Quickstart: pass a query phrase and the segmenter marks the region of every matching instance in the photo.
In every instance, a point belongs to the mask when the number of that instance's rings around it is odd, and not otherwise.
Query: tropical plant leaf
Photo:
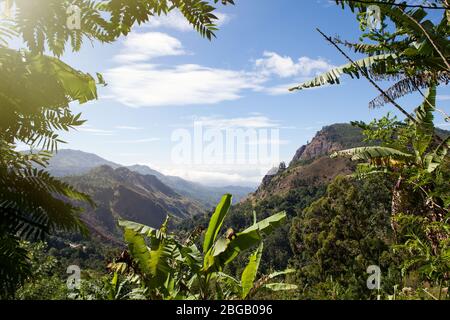
[[[249,261],[244,270],[241,277],[242,294],[241,296],[244,300],[254,286],[254,284],[259,267],[261,259],[264,246],[262,241],[257,250],[250,256]]]
[[[370,147],[362,147],[345,150],[333,153],[331,156],[333,158],[340,156],[351,156],[352,161],[364,160],[368,161],[378,159],[386,159],[405,160],[409,160],[413,157],[412,155],[389,147],[372,146]]]
[[[298,286],[294,284],[280,283],[271,283],[263,285],[265,286],[263,287],[272,291],[285,291],[294,290],[298,289]]]
[[[213,245],[216,239],[225,218],[231,205],[232,199],[232,195],[227,194],[222,197],[220,202],[216,208],[210,220],[208,228],[206,232],[203,244],[203,252],[206,253]]]
[[[436,86],[434,85],[429,88],[427,93],[425,96],[424,101],[415,111],[417,123],[418,130],[427,134],[432,135],[434,130],[434,122],[433,124],[434,117],[433,113],[436,109],[435,110],[436,100]]]
[[[145,275],[154,275],[154,271],[150,262],[152,256],[143,236],[139,234],[135,231],[126,227],[124,229],[124,239],[128,246],[130,250],[131,255],[137,262],[139,266],[141,272]]]
[[[255,224],[243,231],[235,235],[235,237],[231,239],[220,238],[209,251],[205,254],[203,271],[207,271],[214,267],[219,271],[226,265],[232,261],[241,252],[257,245],[260,243],[264,235],[268,235],[285,220],[287,216],[285,212],[281,212],[271,216]]]
[[[422,159],[424,154],[428,149],[433,138],[434,132],[434,122],[433,124],[434,117],[433,112],[435,111],[436,97],[436,85],[429,88],[427,93],[424,98],[424,102],[415,110],[415,122],[410,121],[409,124],[415,127],[416,134],[413,140],[413,148],[417,159]]]
[[[294,269],[286,269],[286,270],[274,272],[268,275],[267,276],[268,279],[272,279],[280,276],[289,274],[294,273],[297,271]]]
[[[435,171],[440,166],[447,155],[450,147],[450,136],[449,136],[430,154],[425,157],[426,169],[429,173],[431,173]]]
[[[348,76],[359,78],[360,76],[359,68],[365,71],[369,74],[371,73],[373,69],[377,66],[378,69],[388,69],[394,62],[394,60],[398,57],[394,54],[382,54],[368,57],[355,61],[355,63],[349,63],[339,67],[334,68],[329,71],[322,74],[309,81],[303,83],[295,87],[288,89],[291,91],[300,90],[310,88],[317,87],[329,84],[339,84],[341,76],[345,74],[350,75]]]

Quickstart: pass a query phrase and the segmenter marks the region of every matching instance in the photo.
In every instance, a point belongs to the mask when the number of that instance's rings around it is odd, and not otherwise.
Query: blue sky
[[[235,129],[276,130],[277,134],[266,138],[280,150],[273,162],[284,161],[289,162],[298,148],[312,138],[324,125],[355,120],[370,120],[394,109],[389,106],[376,110],[368,110],[367,103],[378,94],[365,80],[345,79],[341,85],[292,93],[286,90],[293,84],[300,83],[329,68],[347,62],[314,30],[317,26],[330,35],[340,35],[347,40],[356,40],[360,34],[359,27],[352,13],[324,0],[238,0],[236,6],[220,7],[219,12],[221,23],[217,38],[210,42],[202,38],[175,13],[166,18],[158,18],[146,25],[135,29],[131,35],[111,45],[86,44],[80,53],[64,55],[63,60],[83,71],[102,73],[108,83],[108,87],[100,89],[100,99],[82,106],[73,105],[73,110],[82,112],[87,124],[76,131],[61,136],[69,143],[62,147],[92,152],[113,161],[127,165],[138,163],[148,165],[165,173],[212,185],[256,185],[265,173],[274,163],[254,164],[226,163],[201,161],[192,165],[175,161],[173,153],[178,141],[171,141],[181,129],[193,133],[194,121],[201,121],[206,128]],[[411,111],[420,101],[419,97],[413,95],[399,101]],[[446,100],[450,99],[449,91],[444,88],[441,92],[441,108],[449,112]]]

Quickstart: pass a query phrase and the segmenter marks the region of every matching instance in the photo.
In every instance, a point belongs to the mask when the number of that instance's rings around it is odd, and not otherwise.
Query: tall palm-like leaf
[[[263,243],[262,241],[256,252],[251,255],[248,263],[244,269],[241,278],[242,294],[242,298],[246,298],[250,291],[254,286],[254,284],[260,264],[263,251]]]
[[[212,246],[215,241],[220,230],[222,226],[224,220],[230,208],[231,204],[232,196],[229,194],[225,194],[222,198],[211,218],[209,224],[209,226],[206,232],[203,245],[203,252],[206,253]]]
[[[396,60],[397,56],[394,54],[379,54],[381,55],[371,56],[355,61],[355,63],[349,63],[339,67],[334,68],[322,74],[317,76],[313,79],[305,82],[295,87],[290,88],[290,91],[298,90],[317,87],[329,84],[340,84],[340,77],[345,74],[352,77],[360,78],[361,75],[357,66],[361,68],[369,73],[380,74],[393,68],[396,64]]]

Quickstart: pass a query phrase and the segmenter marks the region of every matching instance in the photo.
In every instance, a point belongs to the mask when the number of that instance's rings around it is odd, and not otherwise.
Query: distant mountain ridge
[[[98,234],[108,239],[120,239],[120,232],[117,228],[117,220],[122,219],[134,221],[156,228],[160,226],[168,215],[172,216],[176,223],[197,214],[205,213],[205,209],[201,203],[181,195],[166,185],[153,175],[142,175],[123,167],[115,169],[109,166],[104,165],[93,169],[85,174],[77,176],[69,176],[61,178],[79,190],[90,195],[96,204],[95,208],[87,207],[82,216],[83,221]]]
[[[239,201],[248,194],[255,190],[251,188],[237,186],[215,187],[205,186],[201,184],[189,181],[179,177],[171,176],[167,176],[156,170],[144,165],[124,166],[107,160],[97,155],[81,151],[68,149],[61,149],[53,156],[47,169],[52,175],[59,177],[74,176],[83,175],[96,168],[105,165],[115,169],[125,167],[132,171],[145,175],[152,175],[156,177],[163,183],[178,193],[183,196],[188,197],[200,202],[207,207],[212,207],[217,204],[223,194],[228,193],[233,194],[235,201]]]
[[[68,149],[61,149],[52,157],[49,164],[46,169],[53,175],[57,177],[60,177],[85,174],[94,168],[105,165],[109,166],[112,168],[118,168],[122,166],[115,163],[104,159],[94,154],[76,150]]]

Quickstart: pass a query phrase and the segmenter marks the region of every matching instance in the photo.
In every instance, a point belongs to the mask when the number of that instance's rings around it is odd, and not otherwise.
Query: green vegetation
[[[434,133],[433,114],[436,110],[435,103],[436,89],[433,85],[426,96],[424,103],[415,110],[414,122],[409,120],[404,124],[393,119],[385,118],[378,122],[367,125],[362,124],[369,139],[382,139],[382,146],[351,149],[338,152],[334,156],[342,156],[351,155],[353,160],[362,160],[366,162],[359,165],[357,174],[363,177],[374,174],[381,174],[386,175],[394,181],[392,188],[392,224],[398,243],[393,249],[403,253],[402,266],[403,275],[412,270],[416,270],[422,278],[437,286],[448,285],[448,275],[450,268],[450,232],[448,223],[450,200],[450,185],[447,153],[450,146],[450,136],[442,139]]]
[[[396,269],[397,262],[390,253],[390,247],[394,242],[392,231],[390,227],[390,194],[389,181],[381,179],[374,179],[359,181],[349,177],[339,177],[329,185],[325,196],[315,202],[294,219],[290,232],[290,240],[294,253],[291,267],[298,270],[292,280],[300,286],[298,297],[305,299],[368,299],[376,297],[378,293],[368,290],[366,284],[367,277],[366,268],[371,265],[378,265],[383,271],[382,289],[391,292],[396,282],[392,281],[395,275],[399,273]]]
[[[356,78],[365,77],[381,94],[370,103],[371,108],[390,103],[406,117],[404,122],[388,116],[371,124],[355,123],[363,129],[368,140],[382,145],[356,148],[337,152],[333,156],[350,156],[352,160],[362,162],[356,174],[360,179],[367,180],[377,176],[378,182],[385,177],[393,181],[391,188],[391,223],[395,239],[391,247],[393,256],[397,258],[403,279],[417,273],[423,282],[416,282],[411,298],[422,297],[423,292],[433,299],[445,298],[442,288],[448,286],[450,265],[448,246],[450,237],[448,220],[449,214],[448,149],[450,145],[449,136],[441,138],[434,126],[434,114],[440,111],[446,121],[450,120],[449,116],[436,107],[436,88],[441,83],[447,83],[450,70],[448,46],[448,11],[444,10],[441,20],[436,24],[426,18],[428,14],[423,8],[412,8],[387,2],[378,4],[384,19],[379,30],[369,30],[361,37],[371,42],[352,43],[329,37],[319,30],[325,39],[330,43],[348,60],[349,64],[339,67],[298,86],[294,90],[339,83],[341,75],[346,74]],[[367,11],[370,1],[355,1],[337,0],[341,7],[359,11],[358,19],[363,30],[367,30]],[[413,92],[419,92],[425,99],[412,115],[395,101],[400,97]],[[339,46],[343,45],[359,53],[366,54],[365,58],[354,61]],[[375,81],[380,79],[398,81],[387,90],[383,90]],[[437,288],[437,294],[428,292],[429,286]],[[447,1],[434,1],[447,8]],[[425,88],[429,90],[425,95],[421,90]],[[389,19],[395,28],[387,24]],[[320,260],[315,267],[321,267]]]
[[[63,0],[14,0],[7,3],[15,8],[14,19],[2,21],[0,27],[0,102],[2,109],[0,120],[0,241],[0,297],[13,297],[18,287],[32,274],[26,249],[20,246],[20,239],[36,239],[59,230],[87,232],[79,217],[81,207],[72,205],[68,200],[93,204],[90,198],[68,185],[53,178],[43,170],[34,169],[32,164],[46,165],[50,156],[61,142],[56,131],[61,130],[67,131],[84,123],[80,114],[73,114],[69,106],[72,102],[85,103],[97,98],[97,81],[89,74],[76,70],[58,59],[69,48],[76,52],[80,50],[85,39],[109,43],[130,32],[133,26],[148,21],[151,17],[166,14],[177,7],[198,32],[209,39],[214,36],[216,16],[212,12],[216,9],[208,1],[196,0],[155,1],[145,0],[133,1],[132,6],[126,2],[113,0],[107,1],[80,0],[75,2],[83,14],[83,22],[78,30],[69,28],[66,13],[73,1]],[[10,38],[17,38],[27,46],[21,50],[9,48]],[[20,153],[16,149],[18,142],[30,146],[31,154]],[[105,84],[102,75],[97,75],[98,84]],[[223,0],[222,4],[233,3],[233,0]]]
[[[0,103],[3,107],[0,122],[0,290],[0,299],[198,299],[264,299],[268,298],[315,299],[449,299],[450,271],[450,163],[448,155],[450,140],[448,133],[435,129],[434,119],[439,112],[447,122],[450,118],[436,104],[436,93],[440,85],[449,81],[448,9],[437,24],[428,19],[425,9],[393,4],[391,0],[379,3],[383,17],[381,30],[367,30],[366,12],[372,1],[335,1],[341,6],[358,12],[357,17],[364,34],[358,44],[330,37],[319,31],[349,62],[298,86],[294,90],[339,83],[342,74],[365,78],[381,93],[369,105],[376,108],[390,102],[405,117],[403,121],[389,115],[370,123],[354,122],[355,129],[341,124],[327,129],[329,148],[304,159],[300,157],[289,166],[282,162],[278,175],[267,177],[258,191],[245,201],[233,207],[231,195],[225,195],[213,213],[188,218],[172,226],[167,218],[159,228],[121,219],[117,225],[129,250],[121,250],[120,257],[111,258],[123,243],[105,246],[99,239],[85,239],[88,228],[81,218],[83,208],[96,206],[90,196],[77,190],[73,185],[54,178],[43,169],[35,169],[35,164],[45,167],[51,155],[61,141],[55,132],[83,125],[80,114],[72,114],[70,103],[85,103],[97,98],[97,85],[105,85],[101,74],[94,78],[63,63],[59,58],[67,48],[78,52],[86,38],[108,43],[128,34],[133,26],[177,8],[201,35],[209,39],[214,36],[214,5],[220,1],[183,0],[161,1],[135,0],[132,6],[121,0],[98,1],[80,0],[75,2],[86,13],[81,30],[69,30],[64,22],[69,1],[53,0],[26,1],[15,0],[16,18],[0,25],[0,75],[7,80],[0,83]],[[74,261],[84,268],[80,287],[71,291],[65,286],[67,261]],[[384,274],[379,290],[367,289],[368,266],[378,266]],[[410,113],[396,101],[411,92],[419,93],[424,101]],[[111,189],[117,182],[102,176],[86,192]],[[8,37],[18,37],[27,47],[19,51],[8,47]],[[377,84],[377,80],[394,80],[395,84],[385,91]],[[365,57],[355,61],[340,47],[345,47]],[[16,151],[18,142],[30,146],[30,154]],[[331,157],[326,153],[337,146],[352,148],[335,152]],[[433,2],[448,8],[447,0]],[[117,221],[109,221],[109,226],[115,230]],[[222,0],[223,4],[233,4],[233,0]],[[285,275],[285,281],[272,282]]]
[[[119,288],[123,288],[124,282],[130,282],[134,284],[126,294],[135,296],[139,293],[143,298],[172,300],[177,299],[242,299],[249,298],[262,288],[275,291],[296,289],[295,285],[283,283],[269,283],[274,278],[293,272],[293,270],[272,273],[257,279],[258,272],[263,250],[263,236],[269,234],[282,223],[286,216],[284,212],[273,215],[257,223],[255,215],[253,225],[240,232],[236,233],[231,229],[219,237],[220,230],[231,206],[231,195],[225,195],[217,207],[211,218],[203,240],[202,253],[195,243],[199,233],[193,233],[187,239],[181,240],[174,234],[168,233],[168,219],[159,230],[130,221],[120,221],[119,225],[124,228],[124,237],[130,252],[124,251],[118,261],[112,263],[108,266],[115,273],[111,282],[113,292],[111,296],[118,297]],[[256,251],[250,256],[239,280],[230,275],[223,272],[225,267],[244,251],[257,246]],[[120,275],[127,278],[122,280]]]

